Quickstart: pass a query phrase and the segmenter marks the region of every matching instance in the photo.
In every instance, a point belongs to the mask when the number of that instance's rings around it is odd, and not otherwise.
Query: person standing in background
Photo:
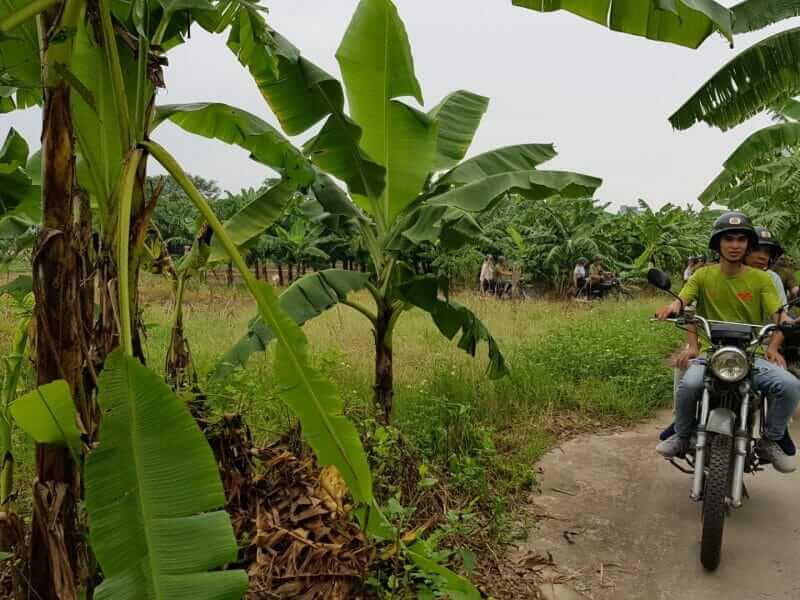
[[[488,294],[493,293],[495,268],[494,260],[491,255],[486,255],[485,259],[481,267],[479,278],[480,291],[484,294]]]
[[[683,278],[684,282],[688,281],[691,277],[694,271],[699,263],[699,261],[696,257],[692,256],[693,257],[689,257],[687,266],[683,274]]]

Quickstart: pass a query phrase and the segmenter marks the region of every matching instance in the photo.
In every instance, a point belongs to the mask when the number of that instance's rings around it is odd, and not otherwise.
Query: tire
[[[717,434],[711,438],[709,448],[708,473],[706,477],[702,511],[701,563],[707,571],[713,571],[717,569],[720,563],[723,534],[726,512],[726,499],[729,493],[730,485],[730,474],[733,441],[731,437]]]

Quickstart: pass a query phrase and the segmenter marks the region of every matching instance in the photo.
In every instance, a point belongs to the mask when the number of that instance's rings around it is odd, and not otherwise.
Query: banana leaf
[[[355,202],[374,217],[386,228],[415,200],[435,162],[438,138],[436,122],[427,115],[401,102],[398,98],[411,96],[423,105],[422,91],[416,77],[407,34],[395,7],[389,0],[361,0],[354,14],[336,54],[342,73],[352,115],[363,128],[362,146],[369,156],[381,163],[386,169],[386,188],[380,198],[354,196]]]
[[[564,10],[617,31],[693,48],[699,47],[714,31],[718,31],[728,39],[732,40],[732,16],[730,10],[713,0],[672,0],[655,2],[651,0],[512,0],[513,5],[543,12]]]
[[[225,499],[216,462],[206,440],[186,407],[157,375],[118,349],[108,357],[98,383],[100,404],[103,412],[98,447],[89,454],[86,464],[86,507],[91,524],[90,536],[92,548],[105,578],[95,592],[96,600],[119,600],[125,598],[141,600],[239,600],[247,590],[248,578],[242,570],[220,571],[222,566],[237,559],[237,546],[228,515],[224,509]]]
[[[251,158],[276,170],[284,177],[294,181],[297,188],[311,184],[315,176],[312,166],[302,153],[297,149],[278,131],[260,118],[245,111],[223,103],[197,103],[193,104],[167,105],[159,107],[156,112],[153,129],[167,119],[188,132],[236,145],[250,152]]]
[[[443,283],[437,276],[426,276],[415,278],[396,287],[400,297],[405,301],[428,312],[441,333],[451,341],[460,332],[458,347],[474,357],[478,342],[485,341],[488,346],[489,364],[487,370],[490,379],[498,379],[510,374],[504,358],[496,341],[485,326],[470,309],[452,300],[439,298],[439,291]]]
[[[293,322],[301,326],[307,321],[316,317],[345,299],[350,292],[365,288],[369,274],[335,269],[329,269],[307,275],[296,281],[279,296],[279,304]],[[256,317],[249,324],[247,333],[223,356],[210,375],[211,381],[221,381],[237,368],[246,366],[251,354],[264,351],[275,337],[272,330],[260,317]]]
[[[344,113],[344,95],[341,84],[333,77],[300,55],[299,50],[277,32],[269,31],[260,15],[241,11],[239,20],[232,30],[227,44],[242,65],[246,66],[285,132],[290,135],[297,135],[305,132],[325,118],[325,122],[320,132],[304,145],[304,152],[322,169],[346,183],[351,193],[377,198],[385,186],[385,170],[365,153],[360,146],[361,128]]]
[[[794,151],[800,148],[800,123],[794,122],[782,123],[767,127],[752,134],[743,142],[739,146],[724,163],[725,169],[735,173],[741,172],[757,164],[773,160],[780,157],[787,151]]]
[[[669,118],[671,123],[676,129],[684,130],[701,121],[725,131],[743,122],[762,111],[789,99],[800,93],[800,28],[793,28],[776,34],[758,42],[735,57],[719,70]]]
[[[461,185],[475,182],[490,176],[519,171],[532,170],[555,157],[557,154],[552,144],[523,144],[498,148],[476,156],[461,163],[446,173],[436,181],[436,186]]]
[[[251,241],[260,235],[282,216],[297,190],[295,183],[289,180],[282,180],[261,193],[251,202],[245,206],[224,223],[224,227],[236,245],[240,247]],[[227,255],[216,236],[212,241],[209,262],[215,263],[226,259]]]
[[[746,0],[735,5],[731,9],[733,16],[733,33],[740,34],[758,30],[788,18],[800,16],[800,3],[796,0]]]
[[[448,95],[433,109],[427,115],[438,123],[437,154],[432,170],[443,170],[454,166],[465,157],[483,117],[488,108],[489,102],[488,98],[463,90],[459,90]]]

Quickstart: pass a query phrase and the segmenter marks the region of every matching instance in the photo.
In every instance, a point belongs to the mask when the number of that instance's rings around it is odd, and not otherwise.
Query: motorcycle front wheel
[[[718,568],[721,557],[721,551],[726,512],[726,501],[730,488],[730,471],[732,456],[732,437],[716,434],[711,437],[709,447],[708,472],[706,476],[702,510],[701,562],[706,570],[713,571]]]

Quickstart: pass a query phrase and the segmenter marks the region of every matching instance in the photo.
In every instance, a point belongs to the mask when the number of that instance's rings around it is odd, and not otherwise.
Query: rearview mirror
[[[647,275],[647,279],[649,283],[658,288],[665,291],[671,291],[671,281],[668,275],[662,271],[654,268],[649,270]]]

